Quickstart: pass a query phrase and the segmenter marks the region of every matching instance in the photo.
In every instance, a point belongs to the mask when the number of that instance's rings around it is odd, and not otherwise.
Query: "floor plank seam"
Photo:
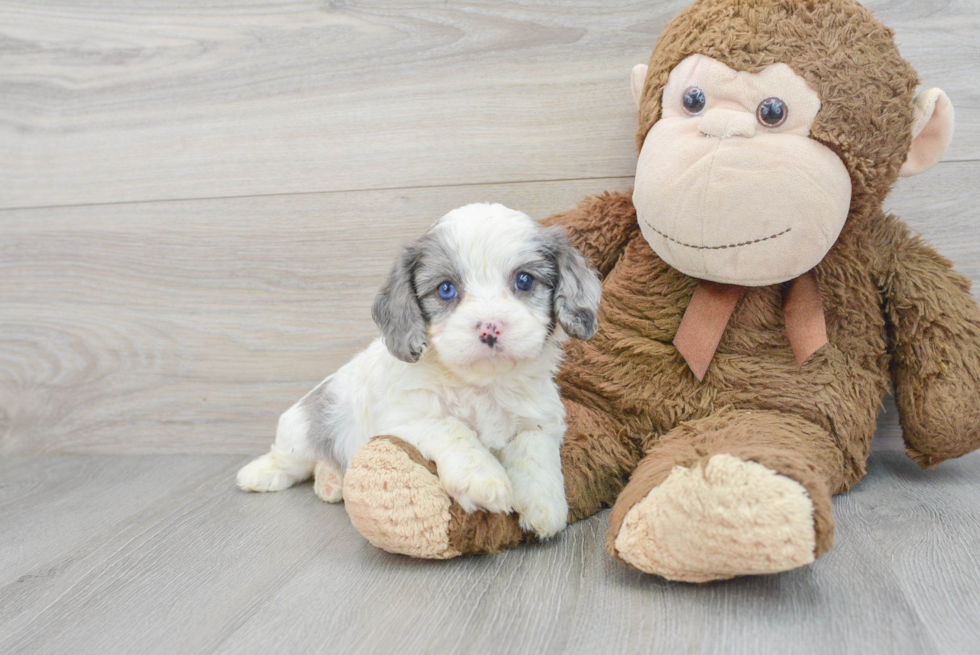
[[[210,648],[209,652],[217,652],[257,615],[262,610],[277,600],[284,591],[289,588],[289,583],[298,577],[301,573],[305,573],[309,566],[327,550],[331,545],[330,541],[325,541],[320,548],[313,552],[296,565],[291,575],[286,578],[277,578],[274,582],[276,592],[265,597],[263,601],[253,605],[251,609],[241,616],[241,620]]]
[[[904,597],[910,608],[919,619],[926,633],[938,652],[942,652],[940,636],[935,633],[933,625],[922,612],[914,594],[914,589],[910,588],[905,575],[897,568],[893,559],[884,554],[881,536],[880,538],[872,528],[870,534],[880,555],[888,568],[895,576]],[[915,496],[915,489],[908,486],[916,483],[893,471],[887,471],[880,453],[876,461],[872,460],[879,475],[887,475],[894,478],[899,492],[904,488],[911,495]],[[952,498],[945,498],[949,507],[956,506]],[[906,458],[905,453],[897,454],[897,457]]]
[[[166,203],[231,200],[338,194],[425,190],[430,189],[539,184],[609,180],[634,180],[634,175],[609,175],[599,176],[544,179],[491,181],[448,183],[386,187],[367,187],[361,188],[251,194],[216,196],[192,196],[177,198],[157,198],[104,202],[0,207],[0,213],[40,210],[84,208]]]
[[[902,597],[910,611],[915,615],[923,629],[926,636],[937,654],[942,652],[939,642],[929,623],[921,613],[905,582],[901,572],[895,568],[893,561],[885,552],[880,539],[875,532],[873,524],[864,517],[862,512],[859,516],[866,529],[869,536],[874,545],[875,552],[888,571],[893,577],[897,586],[901,591]],[[867,476],[874,475],[884,477],[886,473],[873,454],[869,461]]]
[[[142,545],[165,529],[158,526],[165,522],[167,528],[173,524],[172,517],[179,519],[192,510],[184,510],[190,505],[201,500],[200,495],[193,495],[178,507],[171,510],[155,521],[149,526],[131,537],[112,552],[99,559],[99,563],[111,560],[127,549],[134,542],[145,536],[148,532],[157,528],[151,535],[139,544]],[[32,628],[40,618],[60,601],[81,585],[87,586],[88,579],[100,564],[96,564],[84,572],[59,595],[44,607],[39,610],[16,631],[7,636],[5,641],[9,642],[18,638],[24,633]],[[214,474],[209,472],[204,478],[187,486],[194,486],[194,492],[214,484]],[[209,496],[210,501],[219,500],[223,491],[219,491]],[[91,596],[92,590],[87,588],[86,592]],[[203,504],[198,502],[197,506]]]

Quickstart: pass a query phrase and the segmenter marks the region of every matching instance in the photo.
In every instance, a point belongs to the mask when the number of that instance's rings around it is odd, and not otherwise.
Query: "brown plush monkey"
[[[562,458],[571,522],[613,505],[607,548],[611,555],[636,568],[673,579],[697,582],[792,569],[807,564],[831,547],[834,528],[830,499],[862,478],[880,404],[893,382],[909,456],[925,468],[980,447],[980,313],[962,276],[895,217],[882,213],[882,201],[898,176],[923,172],[940,158],[952,134],[953,108],[939,89],[913,96],[918,78],[894,46],[893,33],[853,0],[698,0],[671,21],[657,42],[648,66],[634,69],[633,88],[639,109],[639,157],[634,192],[588,197],[577,209],[553,217],[604,276],[599,332],[590,342],[570,342],[561,376],[568,426]],[[434,466],[394,437],[378,437],[355,457],[345,481],[346,508],[356,526],[375,546],[430,559],[499,551],[525,540],[514,516],[464,512],[442,491]]]

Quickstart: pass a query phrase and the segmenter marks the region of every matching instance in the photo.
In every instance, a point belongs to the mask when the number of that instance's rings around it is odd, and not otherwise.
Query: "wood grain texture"
[[[631,178],[612,179],[146,203],[1,211],[0,245],[0,453],[21,454],[197,452],[201,453],[258,452],[272,439],[278,414],[375,337],[368,307],[398,248],[448,209],[471,201],[498,200],[539,217],[570,207],[586,194],[630,187]],[[979,162],[944,163],[924,176],[901,181],[887,205],[928,238],[974,281],[980,280],[980,232],[976,231],[975,181],[980,175]],[[900,433],[894,410],[882,416],[882,432],[893,438]]]
[[[33,567],[0,591],[6,605],[16,609],[16,617],[6,614],[0,634],[0,651],[12,653],[65,652],[145,652],[176,653],[209,652],[288,578],[303,568],[317,553],[341,539],[353,544],[353,528],[332,532],[303,508],[322,510],[324,504],[314,497],[271,496],[259,505],[233,487],[233,472],[243,461],[236,457],[196,459],[175,457],[154,462],[162,474],[175,469],[178,484],[145,478],[131,462],[146,463],[150,461],[118,457],[106,464],[100,476],[76,487],[51,507],[30,503],[31,514],[61,526],[69,518],[82,526],[47,534],[26,544],[49,548],[53,540],[61,549],[50,557],[38,556]],[[105,525],[101,519],[113,503],[87,504],[67,512],[60,506],[105,493],[102,484],[115,485],[117,493],[143,494],[143,509],[121,524]],[[151,502],[146,497],[146,485],[155,482],[167,495]],[[192,476],[181,470],[205,464],[212,470]],[[4,532],[4,540],[24,539],[23,529]],[[34,460],[43,467],[50,459]],[[282,510],[288,505],[298,511]]]
[[[980,542],[980,475],[971,463],[980,460],[976,454],[930,471],[923,471],[905,456],[895,455],[871,459],[867,484],[854,489],[855,499],[860,505],[860,516],[870,525],[882,556],[896,572],[905,593],[942,653],[967,653],[975,651],[980,640],[973,634],[980,609],[980,552],[977,547]]]
[[[0,459],[0,652],[8,653],[402,653],[778,653],[907,654],[972,652],[979,642],[977,542],[980,538],[980,453],[921,472],[898,452],[873,454],[867,479],[850,493],[836,498],[837,545],[814,565],[789,573],[700,586],[671,583],[636,572],[609,559],[602,549],[608,519],[603,515],[575,524],[554,541],[493,556],[432,563],[390,555],[369,546],[352,528],[342,506],[321,504],[307,484],[276,494],[246,494],[233,489],[233,471],[245,460],[228,456],[46,457]]]
[[[449,209],[468,202],[493,199],[539,216],[571,206],[587,193],[627,185],[629,180],[592,181],[310,195],[9,211],[0,214],[0,317],[0,451],[9,454],[39,453],[254,452],[271,442],[279,414],[376,336],[369,307],[398,249]]]
[[[42,3],[0,1],[0,208],[442,185],[630,176],[634,166],[635,111],[628,88],[631,66],[645,62],[659,32],[687,0],[669,0],[537,3],[520,1],[412,2],[310,2],[250,0],[174,3],[151,0],[73,4],[64,0]],[[895,30],[904,55],[919,69],[925,85],[944,87],[956,105],[958,128],[948,161],[980,160],[980,90],[976,84],[978,17],[974,0],[869,0],[866,4]]]

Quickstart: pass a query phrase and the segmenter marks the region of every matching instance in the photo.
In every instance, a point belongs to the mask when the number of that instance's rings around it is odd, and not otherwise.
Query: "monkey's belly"
[[[589,342],[570,342],[561,376],[564,396],[588,404],[598,398],[640,428],[661,434],[685,420],[703,417],[721,408],[768,409],[795,413],[826,427],[833,421],[864,443],[874,432],[874,418],[887,385],[880,369],[861,369],[870,358],[846,357],[833,342],[818,350],[799,370],[786,335],[782,309],[782,288],[778,285],[748,289],[734,311],[703,382],[698,381],[672,342],[697,282],[660,261],[641,237],[630,244],[619,263],[604,282],[598,333]]]

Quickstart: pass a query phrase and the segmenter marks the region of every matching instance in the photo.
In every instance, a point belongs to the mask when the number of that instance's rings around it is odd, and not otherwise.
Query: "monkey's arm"
[[[633,205],[631,192],[605,192],[582,200],[576,208],[569,211],[553,215],[543,220],[542,224],[549,226],[556,225],[562,226],[573,245],[581,251],[592,263],[603,278],[612,270],[629,241],[639,230]]]
[[[903,223],[890,216],[883,222],[882,251],[888,253],[880,283],[884,293],[884,308],[889,326],[892,351],[892,374],[907,454],[922,466],[928,468],[948,459],[960,456],[980,447],[980,309],[970,293],[970,280],[952,270],[951,263],[909,230]]]

